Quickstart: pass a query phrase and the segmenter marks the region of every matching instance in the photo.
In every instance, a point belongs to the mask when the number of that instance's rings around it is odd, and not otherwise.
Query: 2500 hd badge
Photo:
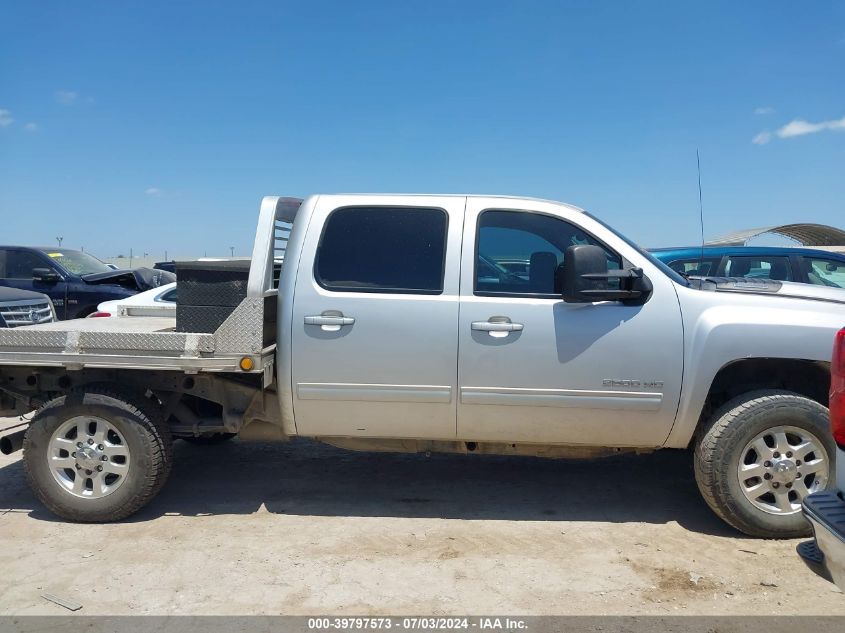
[[[645,381],[621,379],[603,379],[602,383],[604,387],[619,387],[636,389],[639,388],[651,388],[662,389],[664,385],[664,381]]]

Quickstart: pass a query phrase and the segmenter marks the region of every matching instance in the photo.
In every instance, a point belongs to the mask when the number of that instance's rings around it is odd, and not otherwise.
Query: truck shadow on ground
[[[369,453],[346,451],[303,439],[284,444],[257,444],[234,441],[222,445],[202,447],[176,442],[173,472],[162,493],[128,522],[145,522],[164,515],[198,516],[254,513],[263,506],[271,513],[313,516],[399,517],[523,521],[576,521],[665,523],[675,521],[691,531],[724,536],[739,535],[712,514],[700,497],[693,476],[690,453],[679,451],[662,451],[645,455],[627,455],[584,461],[472,455],[441,455]],[[59,520],[39,504],[27,487],[19,459],[0,470],[0,514],[11,508],[29,513],[33,519],[49,521]]]

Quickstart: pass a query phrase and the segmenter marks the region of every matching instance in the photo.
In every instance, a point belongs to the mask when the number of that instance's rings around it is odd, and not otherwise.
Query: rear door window
[[[445,210],[432,208],[377,207],[346,207],[334,211],[327,220],[317,251],[315,266],[315,279],[324,288],[331,291],[421,294],[441,294],[443,287],[448,216]]]

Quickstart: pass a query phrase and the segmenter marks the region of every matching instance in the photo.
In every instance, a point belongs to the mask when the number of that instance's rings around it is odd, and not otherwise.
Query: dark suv
[[[131,270],[114,270],[96,258],[84,252],[69,249],[9,246],[0,246],[0,286],[36,291],[47,295],[52,300],[58,319],[82,318],[94,311],[99,303],[122,298],[175,281],[175,275],[168,272],[143,268]]]
[[[10,328],[52,322],[55,317],[53,307],[49,298],[45,294],[16,289],[0,287],[0,328]]]

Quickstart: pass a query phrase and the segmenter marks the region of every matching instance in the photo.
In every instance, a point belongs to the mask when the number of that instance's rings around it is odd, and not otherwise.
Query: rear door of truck
[[[334,436],[455,439],[456,433],[456,405],[460,255],[465,197],[395,196],[320,196],[311,218],[296,279],[292,329],[292,389],[297,434],[312,436]]]

